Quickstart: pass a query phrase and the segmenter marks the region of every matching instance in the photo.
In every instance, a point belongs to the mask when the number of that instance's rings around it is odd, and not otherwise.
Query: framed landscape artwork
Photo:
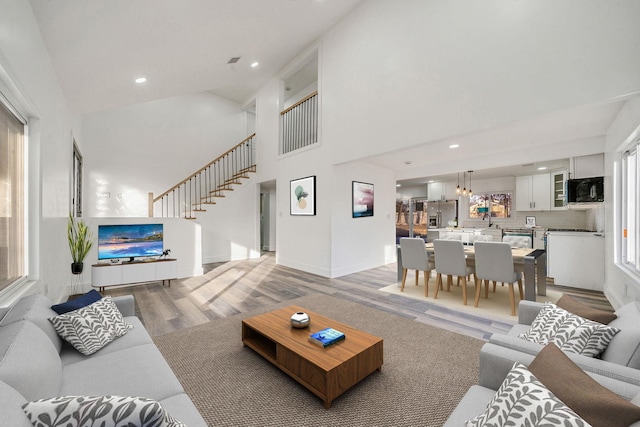
[[[303,178],[297,179],[290,181],[290,215],[315,215],[316,211],[315,194],[315,175]]]
[[[352,218],[368,217],[374,215],[374,184],[353,181],[352,186]]]

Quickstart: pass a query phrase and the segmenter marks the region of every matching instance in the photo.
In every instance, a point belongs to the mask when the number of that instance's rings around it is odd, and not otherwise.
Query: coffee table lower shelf
[[[380,371],[383,363],[383,343],[382,339],[296,306],[293,306],[243,320],[242,325],[242,341],[245,346],[250,348],[323,400],[325,408],[329,409],[333,400],[375,371]],[[326,327],[332,327],[345,333],[347,339],[331,346],[324,348],[308,342],[308,335]],[[311,328],[297,329],[291,328],[289,320],[290,314],[303,310],[311,316]]]

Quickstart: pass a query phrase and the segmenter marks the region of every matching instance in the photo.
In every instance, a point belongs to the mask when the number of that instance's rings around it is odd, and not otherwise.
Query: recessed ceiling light
[[[146,82],[147,79],[144,77],[140,77],[136,79],[135,78],[135,82],[139,84]]]
[[[453,144],[448,146],[450,147],[448,148],[455,149],[453,148],[458,148],[459,146],[459,144]]]
[[[543,171],[541,170],[546,170],[547,168],[543,166],[539,167],[538,166],[538,170]]]
[[[396,184],[396,187],[401,187],[401,184]]]
[[[251,65],[252,68],[254,68],[258,66],[259,64],[259,62],[253,62]]]

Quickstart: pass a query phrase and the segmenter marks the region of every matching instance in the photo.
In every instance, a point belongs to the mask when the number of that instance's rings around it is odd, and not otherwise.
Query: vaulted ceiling
[[[60,85],[71,110],[76,113],[104,110],[178,95],[208,91],[242,104],[249,101],[255,92],[304,49],[311,44],[362,1],[358,0],[114,0],[104,1],[51,0],[30,0]],[[133,81],[139,77],[147,77],[145,84],[137,84]],[[237,57],[239,61],[229,65],[229,59]],[[253,62],[260,64],[251,68]]]

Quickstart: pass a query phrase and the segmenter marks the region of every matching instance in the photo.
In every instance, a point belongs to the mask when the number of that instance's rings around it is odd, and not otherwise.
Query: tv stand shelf
[[[158,259],[160,260],[124,262],[119,264],[93,264],[91,270],[91,286],[99,289],[99,292],[104,292],[106,287],[139,283],[148,282],[162,281],[164,286],[166,280],[169,286],[172,279],[177,279],[177,259]]]

